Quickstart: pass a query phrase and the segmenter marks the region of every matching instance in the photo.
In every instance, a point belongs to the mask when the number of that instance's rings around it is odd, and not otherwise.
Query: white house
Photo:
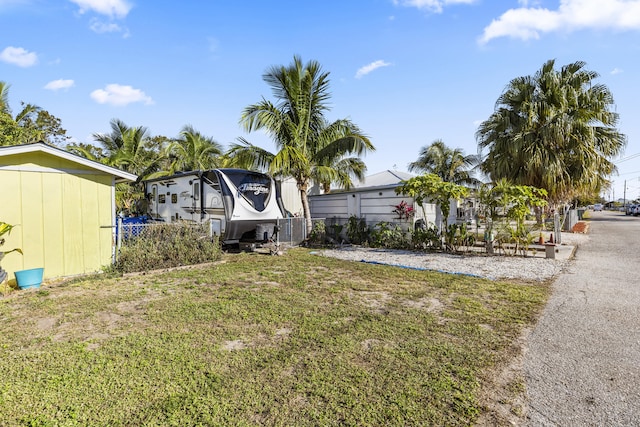
[[[309,195],[310,210],[313,218],[325,218],[328,223],[343,224],[352,216],[364,219],[370,227],[382,221],[401,223],[405,223],[407,228],[412,227],[416,221],[422,220],[428,223],[440,224],[439,212],[435,204],[425,201],[422,208],[410,197],[396,194],[395,189],[414,175],[399,171],[386,170],[366,177],[362,183],[356,183],[350,190],[332,190],[329,194]],[[404,201],[414,209],[415,214],[411,221],[400,220],[394,211],[395,207]],[[454,223],[456,219],[456,202],[452,200],[449,223]]]

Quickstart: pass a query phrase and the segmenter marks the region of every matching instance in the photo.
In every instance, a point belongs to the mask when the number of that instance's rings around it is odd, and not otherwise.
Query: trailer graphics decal
[[[266,175],[253,172],[238,170],[226,170],[225,174],[236,188],[238,192],[256,211],[260,212],[264,211],[270,198],[272,179]]]
[[[247,193],[252,193],[256,196],[262,194],[269,194],[269,188],[261,183],[242,183],[238,188],[239,191],[244,194]]]

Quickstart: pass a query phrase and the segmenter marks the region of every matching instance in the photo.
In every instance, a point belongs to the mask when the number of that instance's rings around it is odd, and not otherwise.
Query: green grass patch
[[[131,277],[76,281],[35,292],[18,292],[0,301],[3,331],[0,335],[0,410],[3,425],[56,426],[110,425],[236,425],[470,425],[484,409],[479,398],[487,373],[510,357],[510,349],[524,327],[531,324],[547,298],[548,287],[487,281],[475,278],[342,261],[310,254],[299,248],[279,257],[254,254],[224,255],[224,263],[210,267]]]

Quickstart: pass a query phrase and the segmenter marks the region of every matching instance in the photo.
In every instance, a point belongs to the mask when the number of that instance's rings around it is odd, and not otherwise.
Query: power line
[[[635,171],[633,172],[629,172],[618,174],[618,176],[628,175],[635,174],[640,174],[640,171]]]
[[[625,157],[613,162],[615,164],[621,163],[635,158],[640,157],[640,153],[636,153]]]

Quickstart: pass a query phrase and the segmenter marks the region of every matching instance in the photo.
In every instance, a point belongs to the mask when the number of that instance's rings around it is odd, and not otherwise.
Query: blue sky
[[[328,119],[351,118],[370,138],[378,150],[365,156],[369,174],[388,169],[406,170],[407,164],[416,159],[420,148],[438,139],[469,154],[477,152],[475,132],[479,123],[489,117],[499,95],[512,78],[534,74],[548,59],[556,59],[557,66],[584,60],[587,68],[601,74],[597,81],[611,88],[620,118],[619,129],[628,136],[627,150],[618,164],[620,174],[608,196],[622,197],[626,179],[628,199],[640,196],[640,0],[364,0],[282,1],[58,0],[0,0],[0,80],[10,83],[10,103],[15,114],[22,101],[38,105],[62,120],[62,125],[74,140],[93,144],[92,134],[110,132],[109,121],[116,117],[130,126],[146,126],[152,135],[177,136],[184,125],[190,125],[226,146],[241,136],[268,149],[275,148],[266,136],[259,133],[245,134],[237,123],[244,107],[272,95],[261,75],[272,65],[289,65],[296,54],[305,61],[317,59],[330,74],[332,98]]]

